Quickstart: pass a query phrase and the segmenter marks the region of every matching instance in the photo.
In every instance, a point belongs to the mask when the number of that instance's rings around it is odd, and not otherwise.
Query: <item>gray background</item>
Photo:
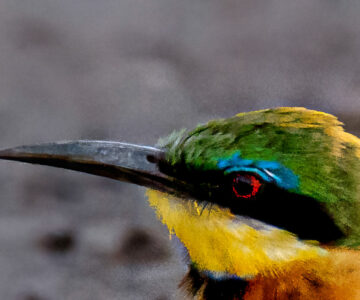
[[[337,114],[352,132],[359,132],[360,90],[360,1],[312,0],[299,1],[277,0],[101,0],[0,0],[0,147],[47,141],[75,139],[107,139],[154,145],[158,138],[182,127],[190,128],[211,118],[231,116],[238,112],[277,106],[303,106]],[[180,299],[184,297],[176,288],[185,271],[169,240],[167,232],[147,206],[144,189],[84,174],[10,162],[0,162],[0,298],[32,300],[53,299]],[[56,243],[62,236],[73,241],[61,248]]]

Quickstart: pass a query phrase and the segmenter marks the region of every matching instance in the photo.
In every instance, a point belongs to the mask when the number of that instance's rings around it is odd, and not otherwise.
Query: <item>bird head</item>
[[[250,278],[260,274],[275,274],[285,269],[293,262],[306,262],[326,255],[331,247],[356,247],[360,240],[359,176],[360,166],[360,141],[354,136],[344,131],[340,122],[332,115],[303,108],[277,108],[239,114],[231,118],[211,121],[190,131],[182,130],[160,140],[157,148],[140,146],[114,142],[84,141],[66,142],[18,147],[1,151],[0,158],[54,166],[76,170],[142,185],[148,187],[147,196],[158,217],[168,228],[171,235],[175,235],[186,249],[191,264],[199,271],[217,278]]]

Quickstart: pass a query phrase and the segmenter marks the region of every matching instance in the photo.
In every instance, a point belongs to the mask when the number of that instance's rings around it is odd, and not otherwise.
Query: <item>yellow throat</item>
[[[178,198],[153,190],[148,190],[147,194],[150,206],[154,208],[158,217],[168,228],[171,235],[175,234],[187,249],[191,260],[200,271],[207,271],[215,273],[233,275],[244,278],[262,274],[274,275],[282,270],[289,262],[309,260],[326,255],[327,251],[315,245],[298,239],[291,233],[249,218],[234,215],[227,209],[222,208],[216,205],[200,207],[197,202]]]

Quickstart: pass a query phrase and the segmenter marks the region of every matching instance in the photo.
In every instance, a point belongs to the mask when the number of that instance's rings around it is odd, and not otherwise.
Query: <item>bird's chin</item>
[[[326,250],[319,247],[300,240],[294,235],[286,231],[245,216],[234,215],[228,210],[215,205],[200,205],[195,201],[178,198],[153,190],[148,190],[147,194],[149,199],[150,206],[154,208],[158,218],[169,228],[170,235],[175,235],[186,249],[188,256],[188,261],[200,271],[213,278],[239,278],[244,279],[251,278],[259,274],[276,274],[290,262],[311,260],[327,254]]]

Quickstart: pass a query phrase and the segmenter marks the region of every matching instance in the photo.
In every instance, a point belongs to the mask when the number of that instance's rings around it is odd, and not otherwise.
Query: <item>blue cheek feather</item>
[[[298,177],[292,171],[281,164],[277,162],[269,161],[260,161],[245,159],[241,158],[241,153],[242,152],[238,151],[229,158],[225,159],[219,159],[217,164],[218,168],[222,169],[227,174],[234,172],[247,172],[254,173],[258,175],[265,181],[274,183],[280,187],[286,189],[297,189],[299,182]]]

